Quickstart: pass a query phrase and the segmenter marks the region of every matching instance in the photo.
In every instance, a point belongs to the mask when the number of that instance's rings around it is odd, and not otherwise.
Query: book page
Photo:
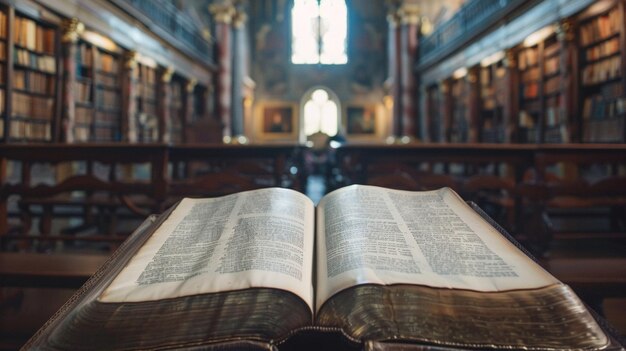
[[[183,199],[172,213],[139,250],[98,299],[102,302],[132,302],[157,300],[205,293],[245,289],[253,287],[265,287],[289,290],[301,297],[309,306],[313,307],[312,282],[314,204],[305,196],[293,190],[274,188],[250,191],[218,198],[204,199]]]
[[[532,261],[468,206],[455,192],[448,188],[433,191],[419,192],[400,191],[371,186],[356,185],[338,190],[323,198],[317,209],[317,285],[316,305],[319,309],[325,300],[339,291],[355,285],[369,283],[388,285],[402,283],[490,292],[507,290],[537,288],[553,284],[558,281]]]

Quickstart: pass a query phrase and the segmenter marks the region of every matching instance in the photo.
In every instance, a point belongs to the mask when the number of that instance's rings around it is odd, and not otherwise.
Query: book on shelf
[[[535,263],[498,226],[447,188],[424,192],[397,191],[378,187],[354,185],[334,191],[324,197],[316,208],[311,200],[296,191],[274,188],[249,191],[212,199],[184,199],[157,219],[145,222],[95,275],[29,342],[24,348],[80,349],[85,348],[119,349],[202,348],[280,348],[307,334],[317,342],[337,334],[342,346],[357,348],[376,345],[381,349],[398,341],[403,347],[435,345],[448,349],[469,348],[554,350],[618,348],[617,342],[568,287],[561,283]]]

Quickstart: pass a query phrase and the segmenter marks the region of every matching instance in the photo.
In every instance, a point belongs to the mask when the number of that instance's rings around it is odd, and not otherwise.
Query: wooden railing
[[[190,16],[176,8],[171,1],[161,0],[113,0],[113,2],[124,9],[143,22],[155,32],[159,29],[167,35],[171,36],[176,40],[171,41],[173,45],[181,46],[180,49],[184,50],[205,61],[210,60],[213,56],[213,43],[203,37],[201,33],[201,29],[195,26],[193,20]]]
[[[521,0],[470,0],[465,3],[454,16],[444,23],[438,26],[432,34],[422,39],[420,43],[419,55],[420,64],[427,64],[449,53],[480,35],[487,29],[500,21],[521,5],[529,2]]]

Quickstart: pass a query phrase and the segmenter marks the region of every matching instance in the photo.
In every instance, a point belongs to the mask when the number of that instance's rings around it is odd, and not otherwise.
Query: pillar
[[[416,105],[416,81],[413,67],[416,60],[418,41],[418,36],[420,25],[420,12],[418,6],[406,4],[401,9],[400,34],[400,56],[401,68],[400,85],[402,110],[400,111],[401,115],[401,130],[402,136],[407,136],[411,138],[416,137],[416,118],[417,114]]]
[[[80,34],[84,29],[84,25],[75,18],[64,20],[62,25],[63,33],[61,40],[63,54],[62,58],[63,68],[62,95],[62,129],[63,141],[67,143],[73,143],[75,140],[74,130],[75,126],[75,100],[76,62],[77,42]]]
[[[242,8],[237,8],[232,21],[232,33],[233,37],[232,44],[232,71],[231,104],[232,110],[231,123],[232,140],[240,140],[244,135],[244,116],[243,93],[243,87],[245,63],[245,24],[247,20],[247,16]]]
[[[575,118],[574,113],[577,108],[576,104],[577,98],[576,94],[578,90],[574,83],[578,79],[575,79],[575,67],[578,67],[577,62],[573,62],[577,59],[577,51],[575,42],[575,35],[572,21],[569,19],[565,19],[558,24],[557,29],[557,39],[559,40],[561,48],[560,53],[560,87],[561,95],[559,121],[562,129],[561,134],[562,138],[561,142],[567,143],[570,142],[580,142],[582,139],[580,132],[581,128]]]
[[[124,59],[124,63],[122,95],[122,116],[122,140],[133,143],[138,141],[137,128],[137,118],[136,120],[137,106],[136,98],[137,86],[136,78],[137,70],[137,51],[132,50],[125,53]]]
[[[232,119],[231,115],[232,93],[232,60],[231,23],[236,11],[235,7],[227,1],[219,4],[213,4],[209,6],[210,12],[214,15],[216,30],[218,75],[217,73],[217,111],[221,119],[223,127],[222,135],[226,139],[230,140],[232,133]]]
[[[159,85],[158,86],[159,90],[158,95],[160,97],[158,102],[159,110],[159,142],[170,143],[172,140],[171,130],[172,132],[172,118],[182,118],[182,116],[171,116],[171,101],[172,97],[171,88],[171,81],[174,71],[173,67],[169,67],[162,72],[162,73]]]

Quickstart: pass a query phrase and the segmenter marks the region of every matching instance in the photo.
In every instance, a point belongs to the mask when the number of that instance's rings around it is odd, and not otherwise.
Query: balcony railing
[[[148,21],[152,23],[144,23],[154,31],[152,24],[169,34],[177,41],[172,44],[193,54],[198,57],[210,62],[213,58],[212,47],[212,43],[203,37],[199,28],[195,26],[193,20],[185,13],[178,10],[169,0],[112,0],[116,3],[127,10],[135,17],[145,22]]]
[[[420,43],[420,62],[425,63],[446,54],[470,40],[491,26],[500,21],[521,5],[531,1],[517,0],[468,0],[450,20],[438,26],[434,32],[429,36],[424,38]]]

